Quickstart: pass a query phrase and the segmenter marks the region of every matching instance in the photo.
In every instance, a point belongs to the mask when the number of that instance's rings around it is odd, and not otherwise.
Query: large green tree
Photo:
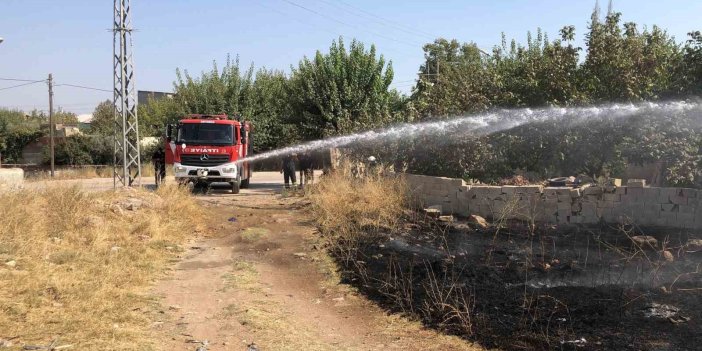
[[[377,55],[374,44],[368,49],[360,42],[353,40],[347,50],[342,37],[332,43],[328,53],[317,52],[313,58],[304,57],[292,72],[289,84],[289,99],[292,109],[289,121],[295,124],[300,131],[302,137],[309,139],[341,134],[384,125],[391,123],[396,116],[390,110],[398,97],[388,89],[393,77],[392,63],[387,63],[382,55]]]
[[[105,100],[97,105],[93,112],[90,126],[89,133],[102,136],[109,137],[113,136],[115,127],[114,116],[114,106],[112,100]]]
[[[228,57],[225,65],[221,70],[215,62],[212,69],[208,72],[202,72],[199,77],[194,77],[186,70],[177,70],[174,86],[176,102],[182,107],[185,113],[211,114],[226,113],[230,115],[239,115],[246,116],[251,114],[251,96],[254,79],[254,69],[252,64],[248,69],[241,69],[238,58],[233,62]]]

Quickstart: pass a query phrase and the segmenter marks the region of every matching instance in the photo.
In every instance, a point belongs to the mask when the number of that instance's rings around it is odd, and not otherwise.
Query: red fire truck
[[[173,164],[176,181],[183,184],[191,182],[208,184],[216,182],[225,182],[230,184],[233,193],[239,193],[240,188],[248,188],[251,177],[251,169],[249,163],[241,160],[252,154],[251,126],[249,122],[231,119],[226,115],[211,115],[197,114],[185,116],[177,125],[167,125],[165,154],[166,164]]]

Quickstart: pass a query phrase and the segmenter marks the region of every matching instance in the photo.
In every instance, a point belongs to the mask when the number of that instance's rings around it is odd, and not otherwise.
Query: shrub
[[[371,176],[363,178],[353,178],[341,172],[334,172],[321,178],[320,182],[313,187],[309,194],[312,204],[312,209],[319,227],[322,232],[337,241],[347,241],[356,242],[361,235],[366,239],[371,239],[382,230],[392,229],[396,228],[407,203],[406,186],[400,178],[393,177]]]

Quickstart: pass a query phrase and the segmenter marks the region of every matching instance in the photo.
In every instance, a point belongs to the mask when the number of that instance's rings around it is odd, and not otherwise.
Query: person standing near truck
[[[152,162],[154,169],[155,181],[155,185],[158,187],[163,183],[166,176],[165,152],[162,147],[158,147],[152,155]]]
[[[282,156],[282,163],[281,172],[284,176],[284,180],[285,188],[290,188],[291,181],[294,188],[297,185],[296,182],[295,159],[297,158],[296,154],[290,154]]]
[[[300,182],[301,186],[313,183],[314,178],[313,180],[314,159],[309,152],[304,152],[299,158],[300,178]]]

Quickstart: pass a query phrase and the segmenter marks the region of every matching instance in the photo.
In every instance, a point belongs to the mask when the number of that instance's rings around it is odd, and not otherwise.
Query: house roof
[[[91,114],[82,114],[77,116],[78,121],[82,123],[89,123],[92,121],[93,117],[93,115]]]

